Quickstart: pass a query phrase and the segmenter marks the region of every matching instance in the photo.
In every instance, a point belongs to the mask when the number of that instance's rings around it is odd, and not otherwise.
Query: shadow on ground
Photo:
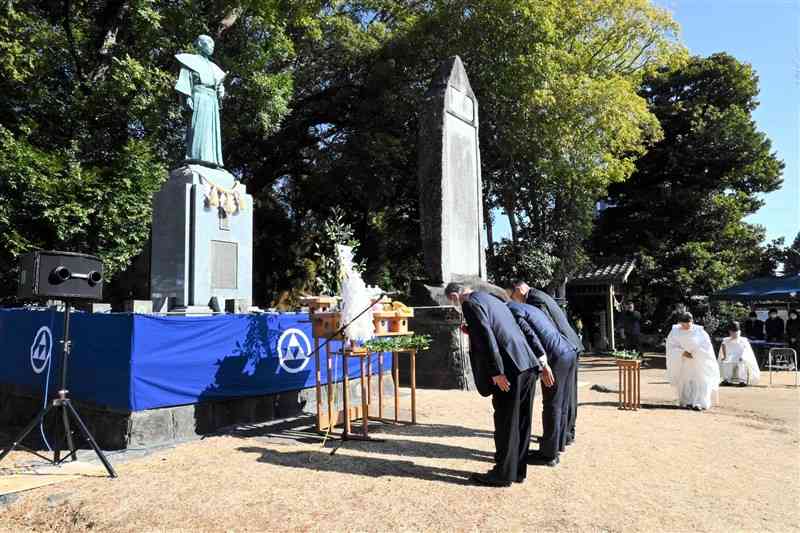
[[[225,433],[231,436],[244,439],[254,439],[280,445],[316,444],[333,454],[340,448],[344,447],[370,453],[393,454],[409,457],[436,458],[452,458],[492,463],[495,459],[492,452],[459,446],[397,438],[397,436],[414,437],[475,437],[485,439],[493,439],[493,432],[462,427],[436,424],[400,425],[392,425],[370,424],[370,435],[377,440],[367,442],[356,440],[342,440],[339,431],[328,435],[316,431],[313,418],[303,418],[277,423],[237,427]],[[361,427],[354,423],[352,431],[357,435]],[[541,437],[532,434],[531,443],[537,443]],[[391,437],[382,440],[383,435]]]
[[[674,404],[642,403],[640,408],[644,410],[685,410],[687,409]],[[598,402],[579,402],[578,407],[610,407],[619,408],[619,402],[615,401],[602,401]]]
[[[257,461],[278,466],[308,470],[356,475],[372,477],[392,476],[443,482],[461,485],[470,485],[469,477],[473,472],[436,467],[418,465],[410,461],[361,456],[357,457],[342,455],[332,455],[328,452],[322,451],[310,451],[282,452],[267,448],[252,446],[237,448],[240,452],[258,454]]]

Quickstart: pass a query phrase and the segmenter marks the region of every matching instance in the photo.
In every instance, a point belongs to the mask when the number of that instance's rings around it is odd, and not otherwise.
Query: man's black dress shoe
[[[473,483],[484,486],[501,487],[507,487],[511,485],[510,481],[498,479],[490,472],[484,474],[478,473],[473,473],[470,477],[470,479]]]
[[[527,452],[526,458],[528,463],[534,462],[538,462],[542,457],[541,453],[537,450],[531,450]]]
[[[536,465],[542,465],[550,467],[554,467],[558,465],[560,461],[559,457],[557,456],[553,458],[543,457],[545,456],[540,456],[534,459],[529,459],[528,463]]]

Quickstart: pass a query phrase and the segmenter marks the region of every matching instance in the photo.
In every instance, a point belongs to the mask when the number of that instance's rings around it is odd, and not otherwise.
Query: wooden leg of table
[[[410,364],[411,396],[411,416],[412,424],[416,424],[416,351],[410,351]]]
[[[636,386],[633,382],[633,369],[629,368],[628,369],[628,383],[629,381],[631,387],[630,400],[630,408],[633,409],[633,405],[634,403],[633,399],[636,394]]]
[[[628,397],[629,393],[628,380],[628,372],[627,368],[623,368],[623,384],[622,388],[623,392],[623,409],[628,409]]]
[[[383,418],[383,358],[384,354],[379,352],[378,357],[378,418],[381,419]]]
[[[626,371],[626,391],[627,395],[626,402],[626,407],[631,410],[632,407],[632,401],[633,387],[631,381],[631,372],[629,367]]]
[[[323,429],[322,393],[321,388],[321,367],[319,349],[319,338],[315,336],[315,363],[316,399],[317,425],[317,430],[320,431]]]
[[[369,352],[366,360],[367,370],[367,406],[371,405],[372,397],[371,389],[372,367],[372,362],[371,355]]]
[[[347,357],[342,353],[343,371],[343,398],[344,420],[344,428],[343,435],[346,436],[350,434],[351,430],[349,407],[349,381],[347,363]]]
[[[400,385],[399,374],[399,366],[398,362],[397,353],[393,352],[392,355],[393,379],[394,385],[394,400],[395,422],[398,423],[399,421],[399,389]]]
[[[623,408],[623,404],[622,371],[622,367],[618,365],[618,394],[619,408]]]
[[[626,371],[627,386],[626,387],[627,397],[626,401],[628,410],[632,408],[632,402],[633,386],[631,382],[631,371],[629,367]]]
[[[361,392],[362,406],[362,432],[364,437],[368,437],[368,411],[369,407],[368,400],[368,382],[364,382],[369,378],[366,371],[367,362],[363,356],[360,359]]]
[[[327,400],[328,408],[327,412],[328,420],[328,427],[332,428],[336,425],[337,417],[334,407],[333,395],[333,391],[335,384],[335,378],[333,370],[333,362],[330,351],[330,346],[329,344],[325,346],[327,371]]]
[[[629,392],[629,409],[633,409],[634,403],[634,395],[635,391],[633,381],[633,373],[631,368],[628,369]]]

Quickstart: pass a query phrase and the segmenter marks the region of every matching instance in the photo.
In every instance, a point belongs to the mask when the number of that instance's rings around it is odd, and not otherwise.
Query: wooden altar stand
[[[384,373],[383,353],[378,357],[377,408],[377,417],[370,415],[370,407],[374,406],[372,390],[372,356],[377,353],[359,347],[340,351],[326,351],[328,374],[327,387],[328,410],[323,412],[322,382],[321,371],[317,369],[317,430],[328,431],[341,424],[343,426],[342,439],[354,438],[374,440],[369,437],[369,420],[395,424],[416,424],[416,350],[407,350],[392,352],[392,366],[390,374],[393,384],[394,417],[390,418],[384,417],[384,403],[385,399],[383,379]],[[410,420],[401,420],[399,415],[400,401],[399,355],[410,356],[411,416]],[[355,358],[360,360],[361,396],[360,405],[352,405],[350,394],[350,377],[346,371],[348,359]],[[341,357],[343,370],[342,389],[342,410],[335,409],[333,399],[333,391],[336,384],[331,382],[333,375],[333,357]],[[361,419],[361,432],[357,435],[352,433],[351,421]]]
[[[641,379],[641,360],[637,359],[625,359],[617,358],[616,362],[618,369],[618,379],[619,409],[626,410],[638,410],[641,406],[641,389],[640,385]]]
[[[342,425],[342,438],[375,440],[369,437],[369,420],[397,424],[416,424],[416,350],[407,350],[392,352],[391,378],[393,382],[394,418],[386,418],[384,414],[383,353],[378,359],[377,417],[370,417],[370,408],[372,404],[372,355],[376,353],[359,347],[333,351],[329,342],[324,345],[325,364],[328,378],[323,382],[320,346],[327,341],[344,341],[342,335],[334,336],[340,328],[340,313],[328,311],[335,303],[333,298],[315,297],[305,300],[309,304],[314,336],[316,370],[315,375],[317,419],[317,431],[328,432],[338,425]],[[391,316],[378,312],[375,317],[377,337],[410,336],[414,333],[408,330],[408,319],[411,315],[399,313]],[[399,354],[410,356],[411,420],[401,420],[399,416],[400,399]],[[350,405],[350,377],[347,372],[347,361],[352,358],[360,359],[361,397],[360,405]],[[336,357],[341,357],[343,374],[342,387],[342,409],[336,408],[334,398],[334,363]],[[351,432],[351,422],[359,419],[362,421],[360,434],[356,435]],[[322,385],[326,385],[326,393],[323,398]]]

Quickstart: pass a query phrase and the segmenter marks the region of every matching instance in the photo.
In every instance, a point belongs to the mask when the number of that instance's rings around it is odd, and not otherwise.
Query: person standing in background
[[[764,323],[760,320],[759,320],[757,315],[754,311],[749,313],[748,317],[744,324],[744,336],[751,340],[764,340]]]
[[[628,302],[622,315],[622,326],[625,336],[625,346],[627,350],[635,351],[637,354],[641,353],[641,314],[635,310],[634,302]]]
[[[785,333],[784,328],[784,323],[783,319],[779,317],[777,309],[773,308],[769,310],[769,317],[764,324],[766,342],[783,342]]]
[[[796,350],[800,350],[800,317],[796,309],[792,309],[789,314],[789,318],[786,323],[786,339],[790,346]]]

